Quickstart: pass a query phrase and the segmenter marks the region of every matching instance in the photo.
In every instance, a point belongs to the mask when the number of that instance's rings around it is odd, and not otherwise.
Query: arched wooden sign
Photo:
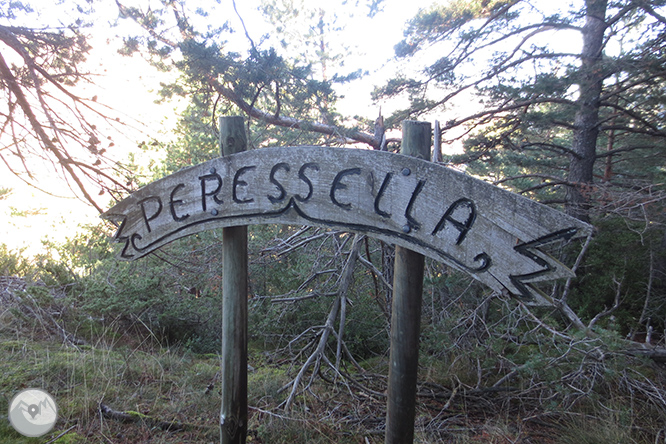
[[[114,239],[124,244],[119,257],[126,260],[137,259],[176,239],[212,228],[257,224],[281,224],[322,226],[363,233],[415,251],[466,272],[495,290],[505,290],[530,301],[536,294],[530,283],[570,276],[571,271],[553,258],[540,251],[539,247],[560,240],[589,234],[591,226],[551,208],[446,167],[408,156],[369,150],[302,146],[271,148],[241,152],[184,169],[142,188],[103,214],[105,219],[121,223]]]

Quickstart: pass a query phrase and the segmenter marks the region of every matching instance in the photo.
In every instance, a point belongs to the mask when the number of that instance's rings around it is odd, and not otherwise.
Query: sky
[[[88,68],[97,74],[96,86],[87,85],[84,93],[89,97],[98,96],[98,102],[110,106],[128,125],[113,135],[116,149],[128,152],[135,148],[138,141],[153,137],[163,140],[169,139],[183,102],[156,105],[156,89],[161,81],[168,80],[165,75],[157,73],[140,57],[127,58],[116,54],[123,41],[117,36],[131,33],[131,23],[124,21],[116,22],[117,12],[114,2],[101,1],[94,4],[97,21],[91,42],[93,48],[88,58]],[[54,172],[44,169],[41,173],[41,188],[48,190],[50,195],[26,185],[4,170],[0,170],[1,186],[13,189],[11,195],[0,202],[0,242],[29,256],[43,252],[43,240],[61,242],[77,233],[79,225],[100,223],[98,213],[86,203],[72,197],[72,193]],[[381,105],[385,116],[389,113],[385,105],[372,103],[370,96],[373,86],[379,84],[393,73],[390,61],[393,55],[393,46],[400,41],[405,21],[416,14],[418,9],[430,5],[433,0],[385,0],[382,11],[371,20],[362,10],[345,23],[344,30],[336,34],[339,41],[331,43],[349,47],[351,53],[344,61],[346,67],[359,67],[370,74],[360,81],[340,88],[338,92],[345,97],[339,102],[338,109],[343,115],[377,116]],[[240,21],[230,0],[221,0],[216,12],[205,19],[218,24],[226,19],[236,31],[229,42],[229,49],[246,52],[249,46]],[[251,38],[259,42],[269,27],[258,9],[260,0],[238,0],[236,7]],[[46,5],[37,11],[34,26],[40,26],[39,20],[59,14],[64,14],[63,20],[76,15],[76,11],[64,9],[54,3],[56,9],[50,11]],[[127,4],[145,8],[152,0],[129,0]],[[306,0],[307,6],[329,5],[331,1]]]
[[[47,165],[33,163],[31,167],[39,176],[39,189],[29,186],[0,166],[1,188],[12,188],[12,193],[5,199],[0,201],[0,243],[6,244],[11,250],[20,251],[28,257],[45,251],[43,241],[61,242],[81,231],[79,225],[96,224],[100,221],[97,211],[88,204],[75,197],[67,184]],[[97,84],[84,86],[76,91],[80,97],[99,96],[98,102],[112,108],[113,113],[129,124],[114,130],[111,134],[117,146],[128,152],[136,146],[138,140],[150,134],[156,134],[175,122],[176,116],[172,107],[155,105],[154,83],[159,80],[144,60],[122,57],[116,52],[122,41],[113,37],[116,30],[105,26],[100,26],[107,31],[90,39],[93,48],[88,57],[86,67],[95,74]],[[37,19],[44,15],[51,15],[52,11],[40,10]],[[39,27],[40,22],[25,25]]]

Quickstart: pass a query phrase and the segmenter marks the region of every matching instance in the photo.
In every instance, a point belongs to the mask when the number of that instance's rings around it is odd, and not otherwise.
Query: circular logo
[[[21,434],[28,437],[38,437],[44,435],[52,429],[57,419],[57,406],[52,396],[46,392],[40,389],[26,389],[15,395],[10,404],[9,411],[9,420],[15,430]]]

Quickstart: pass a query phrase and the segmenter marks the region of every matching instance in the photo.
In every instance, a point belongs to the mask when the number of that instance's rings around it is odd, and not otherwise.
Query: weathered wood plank
[[[280,147],[248,151],[222,157],[180,171],[142,188],[109,210],[103,217],[121,223],[115,239],[124,244],[120,256],[127,260],[139,258],[178,238],[212,228],[242,225],[275,223],[332,227],[366,234],[412,250],[446,263],[469,274],[498,291],[505,289],[526,299],[535,296],[529,283],[570,276],[571,272],[560,263],[538,251],[539,246],[562,239],[587,235],[592,227],[558,211],[446,167],[403,155],[367,150],[320,147]]]

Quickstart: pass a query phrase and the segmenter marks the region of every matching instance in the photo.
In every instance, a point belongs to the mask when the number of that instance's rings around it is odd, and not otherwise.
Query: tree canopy
[[[605,0],[572,1],[565,4],[516,0],[459,0],[432,5],[407,22],[404,40],[395,47],[396,57],[407,69],[374,91],[376,101],[406,96],[409,105],[386,119],[386,128],[396,127],[402,119],[429,115],[444,118],[441,133],[447,142],[463,141],[467,154],[452,160],[467,164],[471,171],[547,202],[564,204],[570,214],[588,220],[592,211],[631,213],[637,204],[655,201],[663,175],[664,107],[664,4],[663,0],[620,2]],[[222,113],[242,113],[250,117],[256,145],[282,140],[286,143],[365,144],[376,149],[382,147],[384,121],[357,120],[337,113],[335,83],[353,80],[360,75],[358,67],[344,65],[349,48],[334,47],[335,35],[344,32],[345,17],[360,13],[375,16],[383,2],[361,0],[322,7],[277,0],[263,0],[260,8],[273,28],[270,33],[247,26],[240,14],[212,26],[211,11],[191,1],[163,1],[148,5],[127,5],[117,0],[118,21],[136,23],[135,31],[125,35],[124,54],[143,53],[158,69],[179,71],[180,80],[162,86],[161,97],[186,96],[192,105],[182,121],[184,137],[215,142],[215,118]],[[106,150],[114,143],[101,133],[98,121],[108,111],[92,97],[79,94],[79,85],[96,80],[84,63],[90,50],[89,33],[96,31],[88,19],[95,2],[67,3],[69,14],[47,18],[34,12],[29,5],[12,1],[0,10],[2,50],[0,62],[4,100],[1,160],[11,171],[33,182],[31,164],[42,161],[64,174],[77,192],[100,209],[93,195],[104,190],[127,192],[133,185],[119,164],[108,160]],[[246,51],[238,52],[228,43],[233,33],[246,36]],[[463,101],[469,105],[450,114],[454,104]]]
[[[647,186],[636,182],[661,175],[666,129],[663,124],[665,62],[664,53],[665,22],[663,14],[664,2],[590,0],[564,3],[512,0],[444,2],[422,12],[408,22],[404,40],[394,47],[399,59],[430,60],[413,76],[399,76],[375,90],[375,97],[382,98],[403,95],[409,97],[409,107],[395,113],[391,121],[443,111],[459,98],[477,97],[479,104],[473,111],[461,112],[444,123],[441,132],[450,142],[460,138],[465,140],[467,155],[457,161],[467,163],[477,161],[477,168],[498,183],[512,183],[532,193],[540,191],[545,200],[565,202],[568,213],[588,220],[591,207],[599,203],[591,195],[600,191],[591,183],[600,178],[603,185],[613,185],[622,189]],[[638,171],[630,166],[637,160],[641,163]],[[635,197],[653,200],[649,194]]]
[[[57,171],[70,185],[74,194],[82,197],[101,212],[103,211],[94,195],[105,190],[127,192],[129,188],[119,167],[104,154],[113,143],[109,136],[105,136],[100,126],[111,121],[109,109],[98,103],[96,98],[82,95],[80,85],[94,81],[94,74],[85,66],[86,58],[90,50],[89,37],[90,24],[85,21],[92,8],[89,2],[73,2],[52,10],[53,14],[41,14],[28,4],[19,2],[4,2],[0,8],[0,92],[2,96],[0,107],[0,158],[8,170],[32,185],[40,187],[39,174],[41,167]]]
[[[306,17],[314,26],[304,28],[318,30],[317,50],[287,54],[268,44],[264,45],[266,38],[256,41],[250,35],[241,18],[248,44],[248,52],[244,54],[229,50],[226,39],[232,30],[228,22],[218,28],[206,27],[199,29],[192,24],[207,14],[182,1],[164,2],[159,10],[126,6],[119,0],[118,6],[122,16],[139,24],[136,35],[126,38],[126,54],[142,50],[151,56],[157,66],[177,69],[182,75],[177,83],[164,86],[162,92],[165,96],[180,94],[195,97],[209,109],[212,127],[218,113],[239,112],[264,125],[269,125],[277,131],[283,128],[293,143],[339,144],[350,143],[365,143],[377,148],[382,140],[356,127],[345,127],[345,119],[335,111],[336,94],[331,83],[348,79],[349,75],[326,74],[328,60],[336,60],[337,55],[328,52],[324,32],[327,27],[325,13],[313,13]],[[281,11],[278,2],[265,2],[263,9],[277,21],[282,17],[293,17],[293,11]],[[315,61],[320,67],[315,69]]]

